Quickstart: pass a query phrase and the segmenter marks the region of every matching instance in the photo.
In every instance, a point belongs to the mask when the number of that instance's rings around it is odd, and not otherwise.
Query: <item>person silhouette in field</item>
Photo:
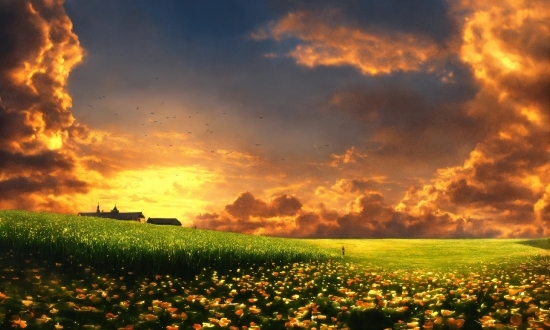
[[[346,255],[345,254],[345,248],[346,247],[342,246],[342,256]]]

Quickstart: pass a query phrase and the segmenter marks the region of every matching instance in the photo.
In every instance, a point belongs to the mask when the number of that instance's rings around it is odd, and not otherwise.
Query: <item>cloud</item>
[[[297,198],[285,194],[273,198],[266,202],[256,199],[250,192],[245,192],[240,195],[233,203],[226,206],[225,209],[231,216],[238,218],[247,220],[251,217],[263,217],[268,218],[280,216],[291,216],[296,214],[301,209],[302,205]]]
[[[284,236],[283,234],[293,230],[294,224],[294,218],[301,210],[302,204],[296,197],[285,194],[273,197],[266,201],[255,198],[250,192],[243,192],[230,204],[226,205],[224,210],[220,214],[214,213],[209,213],[201,214],[196,217],[195,224],[202,229],[208,229],[256,234],[265,234],[270,235],[277,233]]]
[[[257,40],[272,38],[278,41],[290,38],[298,39],[298,43],[287,55],[294,59],[297,63],[308,67],[325,66],[353,66],[363,74],[370,75],[388,74],[396,71],[415,71],[423,69],[431,70],[432,61],[438,57],[441,51],[439,45],[429,36],[419,33],[408,33],[403,31],[376,29],[361,29],[343,24],[338,20],[328,20],[317,12],[310,10],[292,11],[273,24],[255,32],[250,36]],[[337,10],[328,10],[328,16],[341,16]]]
[[[276,41],[279,51],[294,59],[298,65],[313,68],[351,66],[366,77],[363,84],[348,85],[335,92],[322,110],[345,115],[365,124],[357,145],[357,149],[364,149],[362,143],[367,146],[370,159],[386,169],[408,174],[424,176],[437,168],[461,161],[475,145],[489,133],[486,128],[492,121],[472,115],[469,103],[479,90],[473,71],[457,54],[460,49],[458,22],[453,19],[451,14],[456,14],[448,8],[434,3],[424,4],[424,11],[441,11],[438,16],[443,19],[437,23],[429,22],[429,28],[417,21],[423,17],[423,13],[417,12],[415,18],[399,16],[410,25],[403,26],[396,18],[389,17],[388,12],[404,13],[407,6],[399,3],[356,5],[322,3],[318,8],[306,2],[301,5],[291,6],[291,11],[254,32],[253,39]],[[372,9],[385,16],[383,20],[372,17]],[[361,23],[360,15],[370,16],[370,21]],[[337,167],[341,160],[335,158],[332,165]],[[439,28],[448,32],[440,35],[436,32]]]
[[[72,31],[72,24],[65,12],[61,1],[2,1],[0,5],[0,42],[3,46],[0,50],[0,184],[2,191],[0,198],[0,205],[5,208],[20,208],[38,210],[49,210],[53,207],[61,211],[69,209],[59,199],[59,195],[81,193],[85,193],[89,188],[89,184],[80,178],[76,172],[79,168],[77,156],[75,152],[75,139],[87,135],[87,129],[76,123],[70,111],[71,99],[66,90],[67,78],[70,71],[82,58],[84,54],[77,37]]]
[[[362,193],[372,191],[378,191],[380,186],[381,180],[378,178],[359,179],[356,178],[352,179],[342,179],[337,181],[332,187],[333,190],[336,190],[342,193],[348,192],[353,193]]]
[[[393,159],[403,158],[403,162],[426,162],[433,163],[438,160],[439,165],[458,154],[464,154],[464,150],[470,150],[480,138],[485,137],[484,121],[472,118],[467,112],[467,96],[475,95],[473,86],[469,85],[471,90],[467,92],[455,90],[456,93],[462,93],[465,100],[433,100],[419,92],[403,87],[388,87],[360,88],[339,92],[333,95],[330,104],[326,107],[327,111],[346,114],[350,117],[365,123],[367,134],[366,140],[373,146],[369,153],[372,157],[378,160],[386,158]]]
[[[396,207],[387,202],[382,187],[360,177],[344,179],[331,187],[316,187],[315,198],[309,198],[296,215],[282,217],[268,216],[262,199],[251,198],[239,208],[249,213],[224,212],[209,215],[213,229],[223,228],[224,221],[231,224],[231,230],[290,237],[406,237],[429,238],[496,237],[537,237],[549,235],[550,207],[550,32],[550,4],[543,1],[503,1],[496,5],[476,0],[448,1],[445,16],[450,22],[449,34],[440,39],[422,30],[407,31],[394,24],[354,24],[347,7],[336,9],[325,3],[321,10],[314,10],[306,2],[252,34],[256,40],[271,40],[299,65],[312,68],[323,66],[351,66],[366,77],[383,83],[382,76],[392,79],[412,77],[436,78],[440,87],[432,95],[424,88],[403,83],[345,89],[334,94],[325,110],[342,112],[363,123],[367,132],[365,142],[376,147],[366,149],[369,162],[378,162],[401,170],[409,165],[417,174],[423,169],[419,164],[438,166],[432,178],[410,186]],[[356,150],[352,147],[342,155],[332,154],[332,166],[357,163]],[[226,211],[236,206],[226,205]],[[340,206],[347,199],[345,208]]]
[[[458,16],[462,28],[460,52],[461,59],[470,66],[480,87],[480,92],[468,105],[468,114],[487,123],[487,136],[479,142],[462,165],[440,169],[430,184],[409,192],[398,208],[403,211],[418,215],[437,210],[447,212],[455,219],[466,215],[473,219],[494,219],[494,228],[502,232],[501,236],[508,237],[548,235],[548,188],[550,184],[550,118],[550,83],[550,59],[546,56],[550,42],[550,4],[541,1],[527,2],[504,1],[493,7],[479,1],[462,1],[453,5],[453,10],[462,14]]]
[[[328,165],[332,167],[337,167],[342,165],[343,164],[355,163],[359,160],[361,160],[368,157],[368,155],[359,152],[355,150],[355,147],[351,146],[344,154],[340,155],[336,154],[331,154],[332,161]]]
[[[504,233],[494,226],[494,221],[464,218],[455,219],[448,213],[427,212],[417,216],[399,211],[389,205],[381,192],[369,188],[371,181],[342,180],[334,186],[336,190],[343,188],[359,193],[356,198],[349,201],[345,213],[326,208],[323,203],[313,207],[304,208],[297,198],[284,195],[278,196],[265,203],[248,192],[242,194],[231,204],[226,205],[225,210],[220,213],[209,213],[201,214],[196,217],[195,223],[199,228],[217,230],[286,237],[317,238],[462,238],[489,237],[498,237]],[[287,205],[284,212],[280,206]]]

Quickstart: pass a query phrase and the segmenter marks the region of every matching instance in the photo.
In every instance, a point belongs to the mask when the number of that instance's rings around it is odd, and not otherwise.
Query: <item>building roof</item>
[[[100,210],[99,204],[98,204],[95,212],[81,212],[77,214],[80,216],[87,216],[103,218],[107,218],[119,220],[133,220],[144,219],[145,217],[142,212],[126,212],[120,213],[115,204],[114,208],[109,212],[104,212]]]
[[[174,218],[148,218],[146,222],[151,224],[164,225],[174,225],[181,226],[181,222],[178,219]]]
[[[99,212],[101,213],[95,212],[82,212],[77,214],[80,216],[87,216],[103,218],[107,218],[119,220],[136,220],[140,218],[145,218],[145,217],[142,212]]]

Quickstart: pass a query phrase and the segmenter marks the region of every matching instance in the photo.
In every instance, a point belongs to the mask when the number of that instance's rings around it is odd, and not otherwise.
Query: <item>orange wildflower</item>
[[[221,327],[223,327],[229,325],[231,322],[226,318],[221,318],[218,323]]]

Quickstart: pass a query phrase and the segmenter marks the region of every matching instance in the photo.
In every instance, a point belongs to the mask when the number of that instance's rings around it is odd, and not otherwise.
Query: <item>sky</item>
[[[146,217],[176,217],[186,226],[259,235],[307,238],[489,238],[541,237],[550,236],[550,3],[546,0],[429,0],[418,2],[396,0],[332,1],[321,0],[203,1],[197,2],[128,0],[0,0],[0,208],[75,214],[116,207],[122,212],[143,212]]]

